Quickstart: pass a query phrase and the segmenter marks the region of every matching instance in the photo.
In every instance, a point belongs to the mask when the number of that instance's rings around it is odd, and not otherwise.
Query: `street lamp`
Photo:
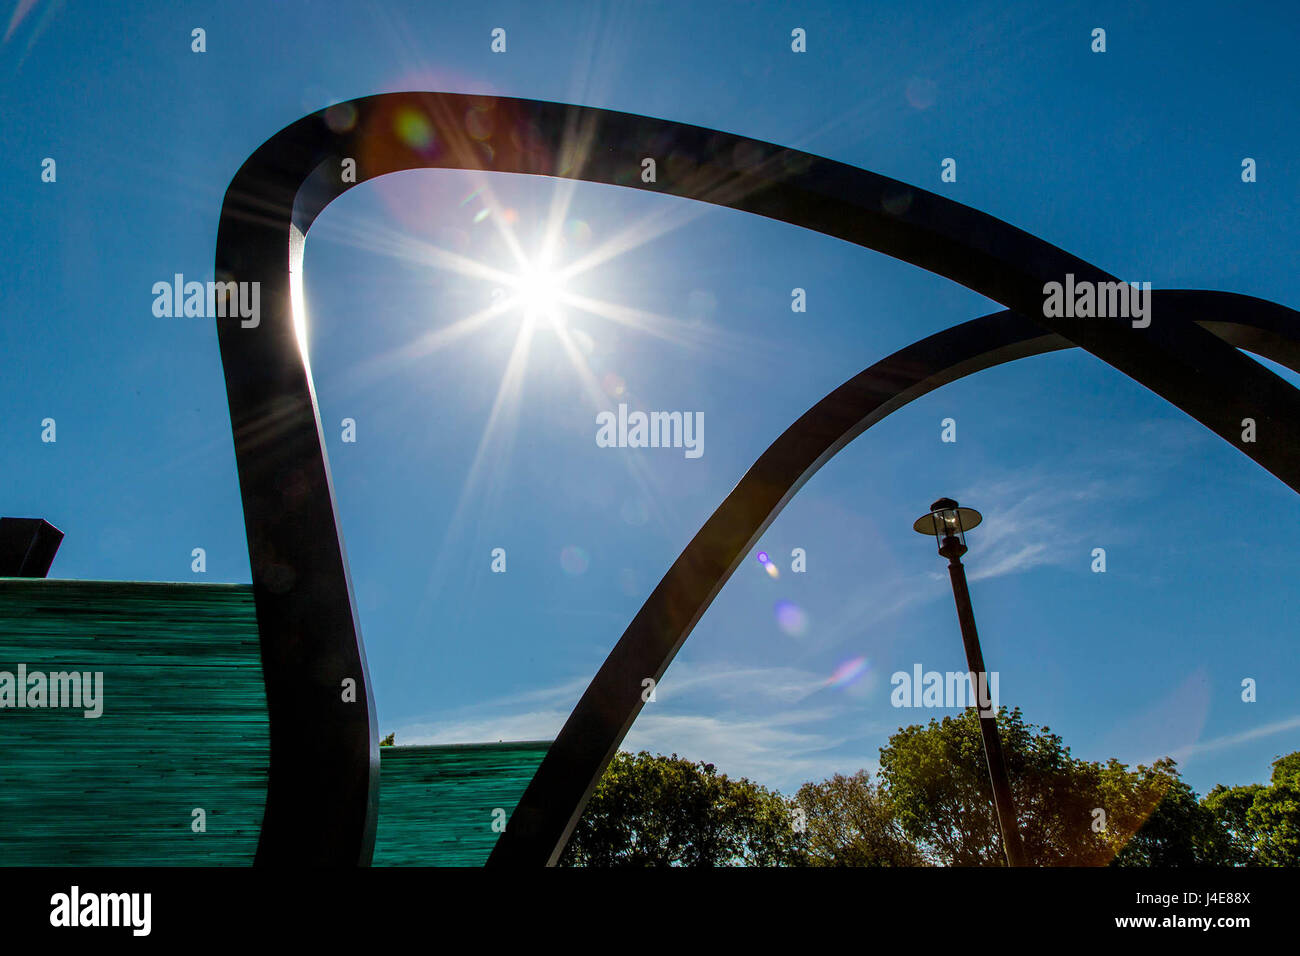
[[[917,519],[912,528],[919,533],[934,536],[938,543],[938,554],[949,559],[949,570],[981,731],[999,828],[1008,866],[1026,866],[1023,847],[1016,823],[1016,816],[994,711],[981,708],[988,696],[979,694],[980,681],[986,689],[988,683],[963,564],[959,558],[966,552],[965,533],[982,522],[982,515],[974,509],[960,507],[954,499],[942,498],[932,504],[930,512]]]

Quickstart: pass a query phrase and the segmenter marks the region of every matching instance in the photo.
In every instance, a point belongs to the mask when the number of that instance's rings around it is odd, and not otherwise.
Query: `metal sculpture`
[[[257,863],[368,864],[373,849],[379,753],[373,705],[308,362],[299,342],[303,237],[326,205],[352,186],[387,173],[419,168],[452,168],[529,174],[613,184],[709,202],[795,224],[889,254],[965,285],[1020,314],[1000,313],[925,339],[842,386],[777,440],[695,538],[645,604],[554,743],[488,862],[501,865],[553,863],[605,765],[640,708],[639,679],[659,675],[724,582],[754,529],[762,530],[814,466],[820,465],[874,420],[929,389],[984,366],[1077,344],[1166,398],[1300,491],[1300,392],[1232,346],[1232,335],[1290,349],[1294,340],[1272,304],[1250,300],[1247,316],[1225,315],[1226,301],[1207,293],[1154,293],[1146,327],[1110,318],[1065,317],[1043,307],[1049,283],[1112,285],[1119,281],[1098,268],[995,218],[915,187],[831,160],[714,130],[612,111],[505,97],[411,92],[364,97],[311,114],[274,135],[244,163],[225,194],[218,235],[215,276],[219,282],[259,283],[261,313],[217,320],[252,568],[270,718],[271,774]],[[1237,441],[1244,417],[1256,419],[1258,439],[1247,446]],[[849,422],[839,403],[853,400],[874,409]],[[646,158],[658,160],[655,182],[640,177]],[[636,678],[636,699],[627,700],[622,685]]]

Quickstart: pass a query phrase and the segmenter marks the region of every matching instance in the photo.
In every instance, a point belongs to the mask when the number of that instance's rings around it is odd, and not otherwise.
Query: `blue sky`
[[[1019,226],[1122,277],[1165,287],[1218,288],[1298,305],[1297,14],[1284,4],[693,4],[168,3],[121,10],[41,1],[4,5],[0,98],[5,124],[0,345],[0,513],[47,517],[67,533],[52,576],[99,579],[249,581],[250,575],[214,322],[152,316],[153,282],[211,278],[219,203],[236,168],[268,136],[305,113],[353,96],[408,89],[494,93],[581,103],[698,124],[807,150],[940,192]],[[784,224],[644,192],[526,177],[419,170],[365,184],[332,203],[308,236],[305,275],[312,367],[382,728],[404,743],[550,738],[659,577],[752,462],[801,413],[846,378],[920,337],[999,308],[970,291],[881,255]],[[1080,757],[1143,762],[1171,753],[1195,789],[1267,779],[1269,761],[1300,747],[1292,491],[1194,422],[1093,357],[1071,350],[993,370],[926,396],[868,432],[814,477],[763,537],[780,577],[747,560],[707,612],[629,735],[625,746],[688,755],[789,791],[802,781],[871,766],[892,729],[949,712],[891,708],[893,671],[965,669],[944,563],[909,526],[934,498],[948,494],[984,512],[967,561],[986,660],[1000,674],[1001,700],[1054,729]],[[491,303],[493,283],[443,267],[447,251],[509,271],[506,231],[535,251],[559,195],[565,199],[560,263],[614,250],[568,288],[618,308],[564,310],[564,335],[539,325],[490,429],[488,425],[525,318],[518,309],[431,350],[418,344]],[[704,413],[705,451],[597,448],[595,414],[619,403]],[[858,679],[835,685],[836,668],[863,658]],[[958,182],[940,183],[942,158],[957,159]],[[507,549],[507,573],[490,573],[492,548]],[[807,30],[808,53],[790,52],[792,28]],[[192,548],[206,548],[207,574],[190,572]],[[492,28],[507,29],[506,53],[489,52]],[[1107,29],[1107,53],[1090,52],[1092,28]],[[1090,572],[1092,548],[1107,549],[1107,573]],[[957,443],[939,441],[943,418],[957,419]],[[192,28],[207,30],[207,53],[190,52]],[[57,443],[40,442],[44,417],[57,419]],[[792,288],[807,290],[807,313],[790,311]],[[357,442],[340,442],[342,418],[357,420]],[[40,182],[45,156],[57,159],[57,183]],[[1258,161],[1258,182],[1240,181],[1245,156]],[[794,547],[806,549],[807,572],[789,570]],[[1241,702],[1245,677],[1258,681],[1258,701]]]

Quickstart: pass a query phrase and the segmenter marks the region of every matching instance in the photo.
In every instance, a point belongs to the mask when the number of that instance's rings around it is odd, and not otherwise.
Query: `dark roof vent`
[[[2,517],[0,521],[0,577],[14,577],[45,578],[63,539],[63,533],[43,519]]]

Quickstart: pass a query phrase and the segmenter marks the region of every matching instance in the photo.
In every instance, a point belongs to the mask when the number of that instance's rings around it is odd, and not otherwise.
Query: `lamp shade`
[[[920,534],[933,535],[942,547],[943,541],[949,537],[954,537],[964,546],[964,533],[980,525],[983,516],[975,509],[960,507],[954,499],[942,498],[931,504],[931,511],[914,521],[913,529]]]

